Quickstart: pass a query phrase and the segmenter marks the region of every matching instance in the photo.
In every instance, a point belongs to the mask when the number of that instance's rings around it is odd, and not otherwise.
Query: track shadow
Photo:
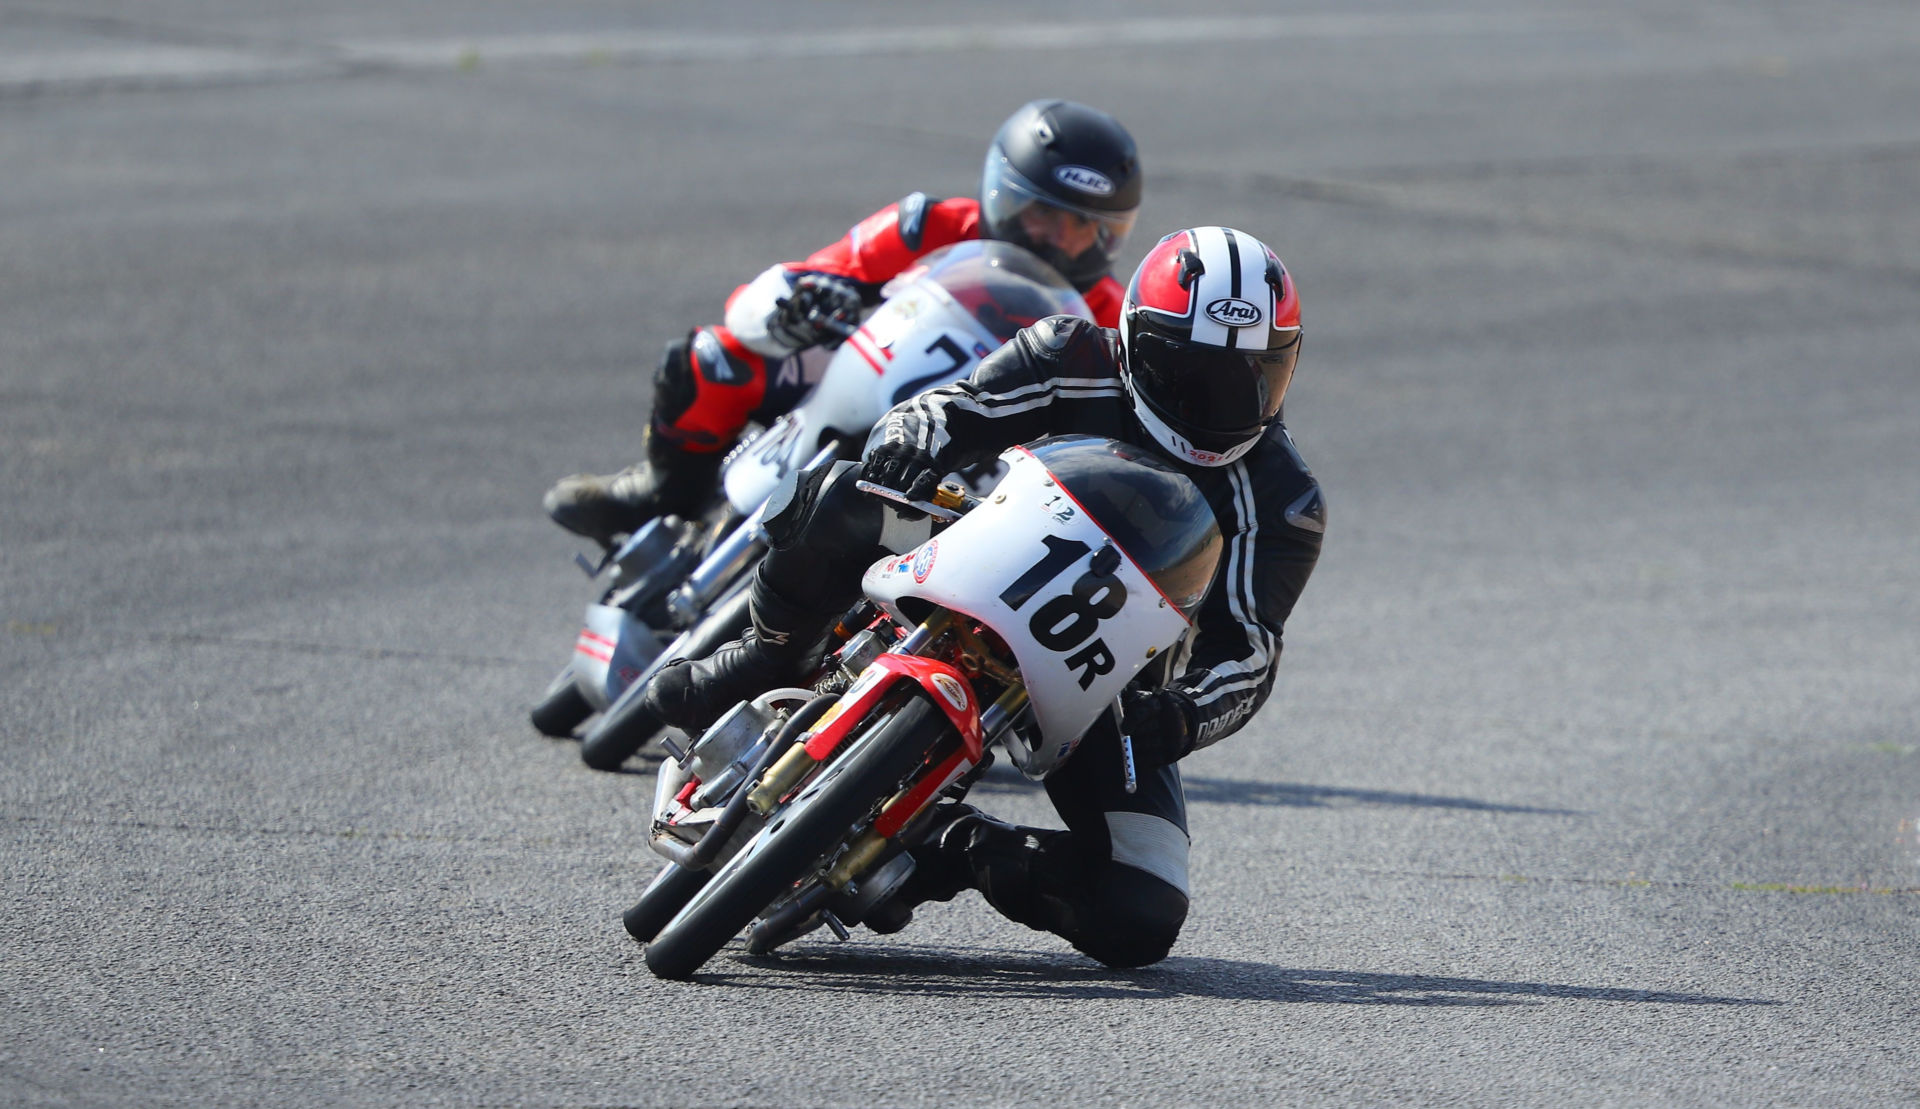
[[[1508,804],[1463,797],[1299,784],[1189,777],[1182,780],[1189,803],[1322,807],[1382,806],[1436,808],[1516,814],[1571,816],[1583,814],[1576,810]]]
[[[1152,967],[1129,971],[1109,970],[1079,956],[994,948],[802,943],[774,956],[717,958],[694,981],[737,988],[859,994],[1045,1000],[1096,999],[1130,997],[1150,999],[1200,998],[1283,1003],[1439,1007],[1493,1007],[1542,1004],[1563,1000],[1675,1005],[1769,1006],[1781,1003],[1768,999],[1548,983],[1285,967],[1216,958],[1172,957]]]
[[[1187,802],[1197,804],[1254,805],[1317,808],[1373,806],[1436,808],[1511,814],[1567,816],[1584,815],[1577,810],[1498,803],[1470,798],[1391,791],[1189,776],[1182,776]],[[972,789],[974,794],[1025,794],[1039,791],[1042,787],[1006,764],[995,764]]]

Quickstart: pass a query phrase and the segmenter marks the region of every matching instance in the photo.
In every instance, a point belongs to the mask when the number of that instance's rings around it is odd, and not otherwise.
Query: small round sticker
[[[947,674],[934,672],[932,679],[935,686],[942,696],[956,709],[964,711],[968,708],[969,698],[965,687],[960,681]]]
[[[930,540],[913,556],[912,567],[912,574],[916,583],[924,583],[929,575],[937,557],[937,540]]]

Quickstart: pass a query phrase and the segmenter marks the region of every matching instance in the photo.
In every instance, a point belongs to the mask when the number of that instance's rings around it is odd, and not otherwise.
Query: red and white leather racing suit
[[[981,237],[979,202],[969,197],[934,201],[918,191],[860,221],[838,241],[799,262],[777,264],[735,290],[727,301],[724,324],[697,328],[686,339],[670,345],[655,376],[653,428],[655,435],[689,453],[711,453],[729,449],[749,420],[768,421],[793,408],[823,373],[830,352],[820,347],[796,350],[768,333],[767,320],[801,274],[828,274],[853,280],[869,305],[879,302],[879,288],[919,258],[941,247]],[[1109,273],[1082,293],[1098,324],[1116,328],[1125,290]]]

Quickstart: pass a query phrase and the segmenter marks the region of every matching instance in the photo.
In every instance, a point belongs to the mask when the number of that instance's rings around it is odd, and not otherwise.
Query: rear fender
[[[576,686],[596,710],[605,710],[624,689],[648,669],[660,654],[663,646],[653,630],[624,610],[612,605],[595,604],[588,606],[581,631],[577,637],[571,666]]]

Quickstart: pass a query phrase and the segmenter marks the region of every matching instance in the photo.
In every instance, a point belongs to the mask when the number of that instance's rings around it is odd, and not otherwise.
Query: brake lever
[[[931,502],[910,499],[906,494],[866,480],[857,480],[855,486],[856,490],[908,507],[942,522],[951,522],[960,518],[962,513]]]

